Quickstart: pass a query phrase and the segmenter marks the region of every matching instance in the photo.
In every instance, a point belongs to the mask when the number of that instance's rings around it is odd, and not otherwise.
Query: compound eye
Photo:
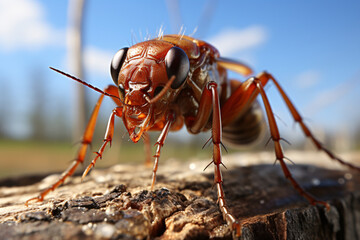
[[[183,84],[187,77],[190,69],[190,64],[189,59],[186,54],[181,48],[177,47],[172,47],[168,52],[166,55],[165,60],[166,69],[168,78],[169,80],[172,76],[176,77],[174,81],[172,82],[171,87],[172,89],[176,89],[178,88]]]
[[[126,47],[119,50],[114,56],[111,62],[110,66],[110,70],[112,78],[115,84],[118,85],[118,76],[123,63],[126,57],[127,52],[129,48]]]

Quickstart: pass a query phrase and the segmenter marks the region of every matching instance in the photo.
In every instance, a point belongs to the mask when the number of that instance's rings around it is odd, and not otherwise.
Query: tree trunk
[[[44,202],[32,203],[27,208],[24,202],[55,181],[60,175],[52,175],[38,182],[41,176],[23,177],[16,179],[5,179],[0,182],[0,231],[4,239],[145,239],[149,236],[154,239],[231,239],[231,231],[224,221],[216,203],[217,193],[213,186],[213,175],[210,170],[202,171],[208,162],[183,163],[168,161],[159,165],[156,189],[150,192],[151,176],[151,169],[137,165],[117,165],[107,169],[95,169],[82,183],[79,176],[72,177],[66,183],[47,196]],[[223,171],[226,198],[231,211],[242,223],[242,239],[360,239],[360,200],[359,173],[348,170],[332,170],[305,164],[289,165],[294,178],[309,192],[319,199],[328,201],[331,206],[329,212],[322,206],[313,206],[300,196],[284,176],[279,165],[261,164],[242,167],[230,162]]]

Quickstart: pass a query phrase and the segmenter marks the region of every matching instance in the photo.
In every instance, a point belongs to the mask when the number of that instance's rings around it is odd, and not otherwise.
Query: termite
[[[28,200],[26,204],[33,200],[42,201],[46,195],[64,182],[66,178],[72,175],[79,164],[83,163],[87,149],[92,140],[98,114],[104,96],[111,97],[117,105],[110,115],[103,144],[90,164],[84,172],[82,178],[86,175],[103,153],[107,145],[112,141],[114,129],[114,122],[115,116],[121,118],[129,134],[130,139],[135,143],[149,131],[161,131],[156,143],[157,145],[152,173],[152,180],[151,189],[154,189],[161,149],[169,132],[179,130],[185,125],[188,131],[193,134],[211,130],[211,141],[213,145],[214,184],[217,190],[218,203],[224,219],[236,236],[241,236],[241,225],[228,208],[223,189],[223,180],[221,171],[223,142],[229,144],[237,146],[247,144],[256,140],[261,134],[266,117],[269,126],[271,138],[274,143],[276,159],[280,164],[285,176],[291,183],[296,190],[312,204],[320,204],[330,208],[327,202],[318,200],[303,189],[292,176],[285,162],[285,157],[280,142],[281,138],[271,105],[264,88],[270,81],[274,84],[285,102],[293,118],[300,126],[306,137],[310,139],[317,149],[326,153],[330,158],[356,170],[360,168],[345,161],[335,155],[319,142],[306,125],[301,116],[277,80],[269,72],[262,72],[244,81],[231,80],[227,79],[227,69],[248,77],[252,72],[251,68],[240,62],[221,57],[218,50],[208,43],[188,36],[180,35],[165,35],[154,39],[138,43],[129,48],[122,48],[116,53],[111,62],[110,70],[112,78],[115,84],[101,90],[75,77],[54,68],[50,68],[101,93],[92,113],[86,129],[76,158],[56,183],[41,192],[39,196]],[[256,100],[259,95],[265,107],[265,115]]]

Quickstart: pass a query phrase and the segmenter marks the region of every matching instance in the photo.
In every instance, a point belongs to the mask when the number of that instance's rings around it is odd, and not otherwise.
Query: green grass
[[[78,148],[80,144],[73,145],[69,142],[35,141],[30,140],[26,141],[0,140],[0,178],[22,175],[27,175],[40,173],[57,172],[61,172],[67,168],[73,158],[74,159]],[[135,144],[131,142],[115,140],[110,148],[106,148],[103,158],[98,160],[96,164],[96,168],[107,167],[120,163],[130,163],[143,164],[146,157],[143,144],[139,143]],[[160,161],[164,162],[172,158],[186,161],[195,158],[210,158],[212,153],[211,149],[202,150],[200,146],[195,145],[191,143],[186,144],[182,143],[172,144],[171,141],[163,146],[161,153],[161,157]],[[83,165],[87,165],[94,155],[92,152],[97,151],[102,142],[92,143],[91,152],[89,150],[87,162]],[[156,148],[152,145],[152,150],[151,154],[153,155]],[[85,166],[80,166],[79,169],[84,169]]]

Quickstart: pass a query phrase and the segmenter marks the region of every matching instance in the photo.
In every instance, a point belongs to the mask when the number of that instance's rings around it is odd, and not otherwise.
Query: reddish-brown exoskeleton
[[[223,180],[220,168],[222,164],[221,151],[222,141],[235,145],[240,145],[252,142],[257,139],[264,125],[264,119],[256,100],[259,93],[264,104],[272,140],[274,141],[276,158],[279,162],[285,175],[290,181],[296,190],[312,204],[322,204],[329,208],[327,203],[316,199],[305,191],[295,180],[290,173],[284,160],[284,155],[280,142],[281,138],[270,103],[264,90],[264,86],[270,81],[274,83],[289,109],[294,120],[299,123],[305,135],[310,138],[317,148],[327,153],[330,158],[355,169],[359,168],[343,161],[328,150],[315,138],[303,121],[301,116],[277,81],[271,74],[264,72],[243,82],[228,79],[226,69],[231,70],[246,76],[250,75],[252,71],[249,67],[241,63],[221,57],[216,48],[206,42],[186,36],[174,35],[166,35],[155,39],[139,43],[129,48],[123,48],[116,53],[111,64],[111,74],[115,85],[110,85],[103,91],[59,70],[53,69],[101,93],[85,131],[77,157],[56,183],[41,192],[39,196],[31,199],[26,202],[34,200],[42,201],[46,195],[60,185],[69,176],[73,174],[77,166],[84,161],[87,148],[92,141],[96,120],[104,95],[111,97],[117,105],[110,116],[103,144],[100,148],[95,158],[84,172],[83,178],[102,155],[106,145],[112,141],[115,117],[121,117],[131,139],[135,143],[148,131],[160,131],[156,150],[151,188],[154,188],[160,152],[169,131],[175,131],[181,129],[184,123],[190,133],[195,134],[204,131],[211,130],[211,138],[213,145],[214,183],[217,189],[218,203],[224,218],[235,234],[239,236],[241,232],[241,225],[230,212],[227,206],[223,189]]]

